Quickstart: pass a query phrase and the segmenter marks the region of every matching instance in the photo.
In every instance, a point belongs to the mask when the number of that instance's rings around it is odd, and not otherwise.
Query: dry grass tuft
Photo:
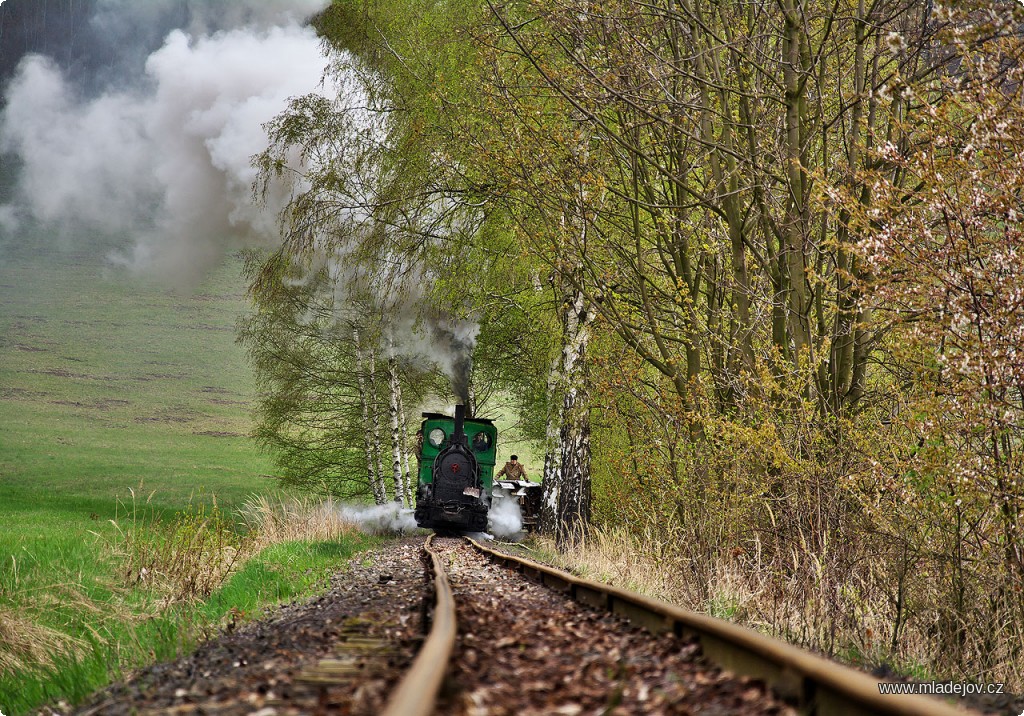
[[[241,517],[254,541],[261,548],[285,541],[313,541],[334,539],[357,532],[357,526],[342,517],[340,509],[332,500],[316,502],[308,498],[282,497],[271,498],[263,495],[254,495],[248,499],[241,510]]]
[[[40,625],[26,613],[22,613],[8,606],[0,605],[0,675],[39,666],[51,666],[56,656],[64,654],[81,655],[86,651],[88,644],[60,632]]]
[[[130,588],[145,588],[159,595],[163,605],[204,599],[225,582],[230,575],[255,549],[249,536],[237,532],[235,523],[214,504],[210,507],[196,503],[178,514],[169,522],[165,522],[151,512],[139,509],[132,491],[132,505],[122,523],[114,521],[119,537],[112,548],[122,565],[120,572],[123,584]]]
[[[171,523],[166,524],[151,516],[140,518],[134,501],[126,526],[118,529],[121,536],[117,549],[123,563],[122,580],[128,587],[145,587],[160,595],[163,604],[194,601],[206,598],[226,581],[248,559],[266,547],[283,542],[332,540],[356,531],[356,526],[344,519],[332,501],[318,502],[308,498],[253,496],[246,501],[236,518],[231,519],[215,506],[196,505],[178,514]]]
[[[655,542],[638,537],[625,527],[611,527],[606,529],[594,529],[584,538],[573,541],[562,553],[557,550],[553,539],[538,538],[537,547],[543,553],[545,560],[562,568],[599,581],[615,584],[650,596],[670,601],[678,601],[681,597],[680,585],[674,570],[661,563],[661,568],[651,568],[659,563],[659,551]]]

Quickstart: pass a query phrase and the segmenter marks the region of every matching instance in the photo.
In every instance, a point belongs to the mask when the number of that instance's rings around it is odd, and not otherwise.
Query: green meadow
[[[51,568],[37,553],[63,541],[65,552],[81,551],[90,534],[119,515],[120,503],[149,499],[154,510],[179,509],[191,499],[217,499],[229,505],[269,487],[270,464],[246,436],[250,428],[249,405],[253,393],[251,373],[233,337],[234,318],[244,309],[244,292],[235,267],[227,265],[193,293],[176,293],[110,269],[100,255],[52,249],[45,255],[24,252],[5,256],[0,271],[0,506],[4,527],[0,537],[0,555],[10,555],[0,574],[5,586],[9,577],[34,581],[33,572]]]
[[[234,324],[247,305],[238,262],[230,259],[196,288],[178,292],[111,267],[101,251],[52,247],[45,252],[7,247],[0,254],[0,712],[24,712],[49,699],[76,700],[131,665],[171,655],[217,620],[308,589],[363,540],[275,546],[264,551],[222,589],[196,603],[167,611],[167,595],[150,588],[131,570],[146,531],[179,535],[216,516],[221,541],[244,540],[245,530],[237,525],[237,511],[251,495],[276,492],[271,462],[249,438],[254,384],[242,348],[234,342]]]
[[[49,255],[6,255],[0,271],[0,499],[18,504],[18,512],[55,511],[70,519],[93,513],[109,517],[109,496],[142,483],[158,489],[159,499],[174,506],[198,491],[214,492],[231,502],[266,484],[269,464],[246,436],[250,428],[249,406],[253,395],[252,377],[241,348],[234,343],[233,323],[246,306],[237,264],[229,262],[192,292],[174,292],[107,267],[102,257],[52,250]]]

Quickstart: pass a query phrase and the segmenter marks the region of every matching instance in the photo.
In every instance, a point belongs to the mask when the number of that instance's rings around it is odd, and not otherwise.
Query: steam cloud
[[[472,363],[472,356],[480,329],[479,323],[468,320],[458,320],[436,315],[422,316],[422,322],[417,324],[410,313],[405,313],[406,318],[395,323],[390,329],[394,336],[391,348],[395,353],[417,361],[427,361],[439,367],[450,380],[453,393],[459,403],[470,407],[470,386]]]
[[[517,499],[510,491],[496,486],[493,491],[494,498],[488,516],[488,528],[492,536],[515,541],[522,539],[524,535],[523,529],[521,508]]]
[[[419,266],[410,266],[396,259],[380,262],[386,267],[382,273],[366,273],[349,261],[347,254],[339,253],[328,262],[334,286],[334,303],[345,311],[352,291],[369,293],[372,297],[375,312],[383,319],[388,354],[407,358],[417,363],[434,364],[449,378],[453,393],[460,404],[471,406],[470,385],[473,353],[481,327],[479,323],[470,319],[458,319],[447,311],[432,309],[427,294],[435,282],[435,277]]]
[[[245,246],[273,246],[281,240],[276,218],[286,192],[279,192],[280,205],[263,208],[253,202],[252,187],[256,174],[250,159],[269,145],[263,126],[286,108],[288,99],[316,91],[359,107],[367,100],[342,77],[339,87],[322,82],[328,60],[314,31],[302,23],[327,5],[327,0],[145,0],[96,0],[91,22],[105,67],[94,76],[73,78],[50,58],[37,54],[24,57],[5,91],[5,107],[0,116],[0,153],[17,156],[20,169],[14,200],[0,207],[0,251],[5,241],[18,240],[36,222],[74,244],[83,236],[98,232],[118,240],[122,248],[110,256],[117,264],[175,285],[194,285],[230,251]],[[417,317],[426,276],[399,300],[382,302],[393,332],[392,351],[436,363],[450,378],[459,401],[469,404],[470,359],[480,326],[435,315]],[[335,270],[342,288],[356,278],[343,255]],[[365,139],[375,120],[357,112],[364,127],[353,126]],[[352,222],[367,219],[354,210]]]
[[[18,156],[21,167],[15,202],[0,208],[0,232],[10,235],[33,220],[60,229],[69,239],[90,229],[131,237],[134,245],[118,259],[128,266],[179,283],[193,283],[234,247],[272,243],[278,236],[275,213],[253,205],[251,156],[267,147],[267,138],[261,126],[285,108],[287,98],[316,90],[327,62],[314,31],[299,24],[326,4],[323,0],[249,0],[229,3],[191,3],[188,29],[169,32],[159,50],[149,54],[140,77],[122,77],[118,87],[88,97],[48,57],[26,55],[6,91],[6,108],[0,118],[0,151]],[[146,1],[100,0],[93,22],[108,25],[112,34],[131,37],[131,27],[141,28],[180,0]]]
[[[479,324],[466,321],[459,322],[441,321],[429,324],[434,337],[435,355],[434,359],[449,376],[455,396],[464,405],[470,405],[470,385],[472,362],[472,354],[480,328]]]
[[[412,511],[403,509],[401,503],[391,502],[368,507],[357,505],[347,505],[340,508],[342,518],[351,522],[358,524],[362,531],[369,534],[384,534],[407,533],[415,531],[418,527],[415,521]]]

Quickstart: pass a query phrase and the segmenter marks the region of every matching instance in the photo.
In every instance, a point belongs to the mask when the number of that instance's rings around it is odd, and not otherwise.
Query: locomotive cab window
[[[480,431],[475,434],[472,440],[472,446],[475,452],[485,452],[489,450],[491,446],[491,437],[486,432]]]
[[[446,437],[444,430],[440,428],[436,428],[430,431],[428,438],[431,445],[436,448],[440,448],[445,441]]]

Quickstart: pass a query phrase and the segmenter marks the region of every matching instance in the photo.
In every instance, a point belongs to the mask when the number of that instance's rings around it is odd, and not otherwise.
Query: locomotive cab
[[[424,413],[421,429],[423,439],[419,457],[419,474],[415,519],[419,526],[438,530],[459,531],[484,531],[487,527],[487,516],[490,505],[496,445],[496,429],[491,420],[465,417],[465,406],[457,405],[454,418],[434,413]]]

